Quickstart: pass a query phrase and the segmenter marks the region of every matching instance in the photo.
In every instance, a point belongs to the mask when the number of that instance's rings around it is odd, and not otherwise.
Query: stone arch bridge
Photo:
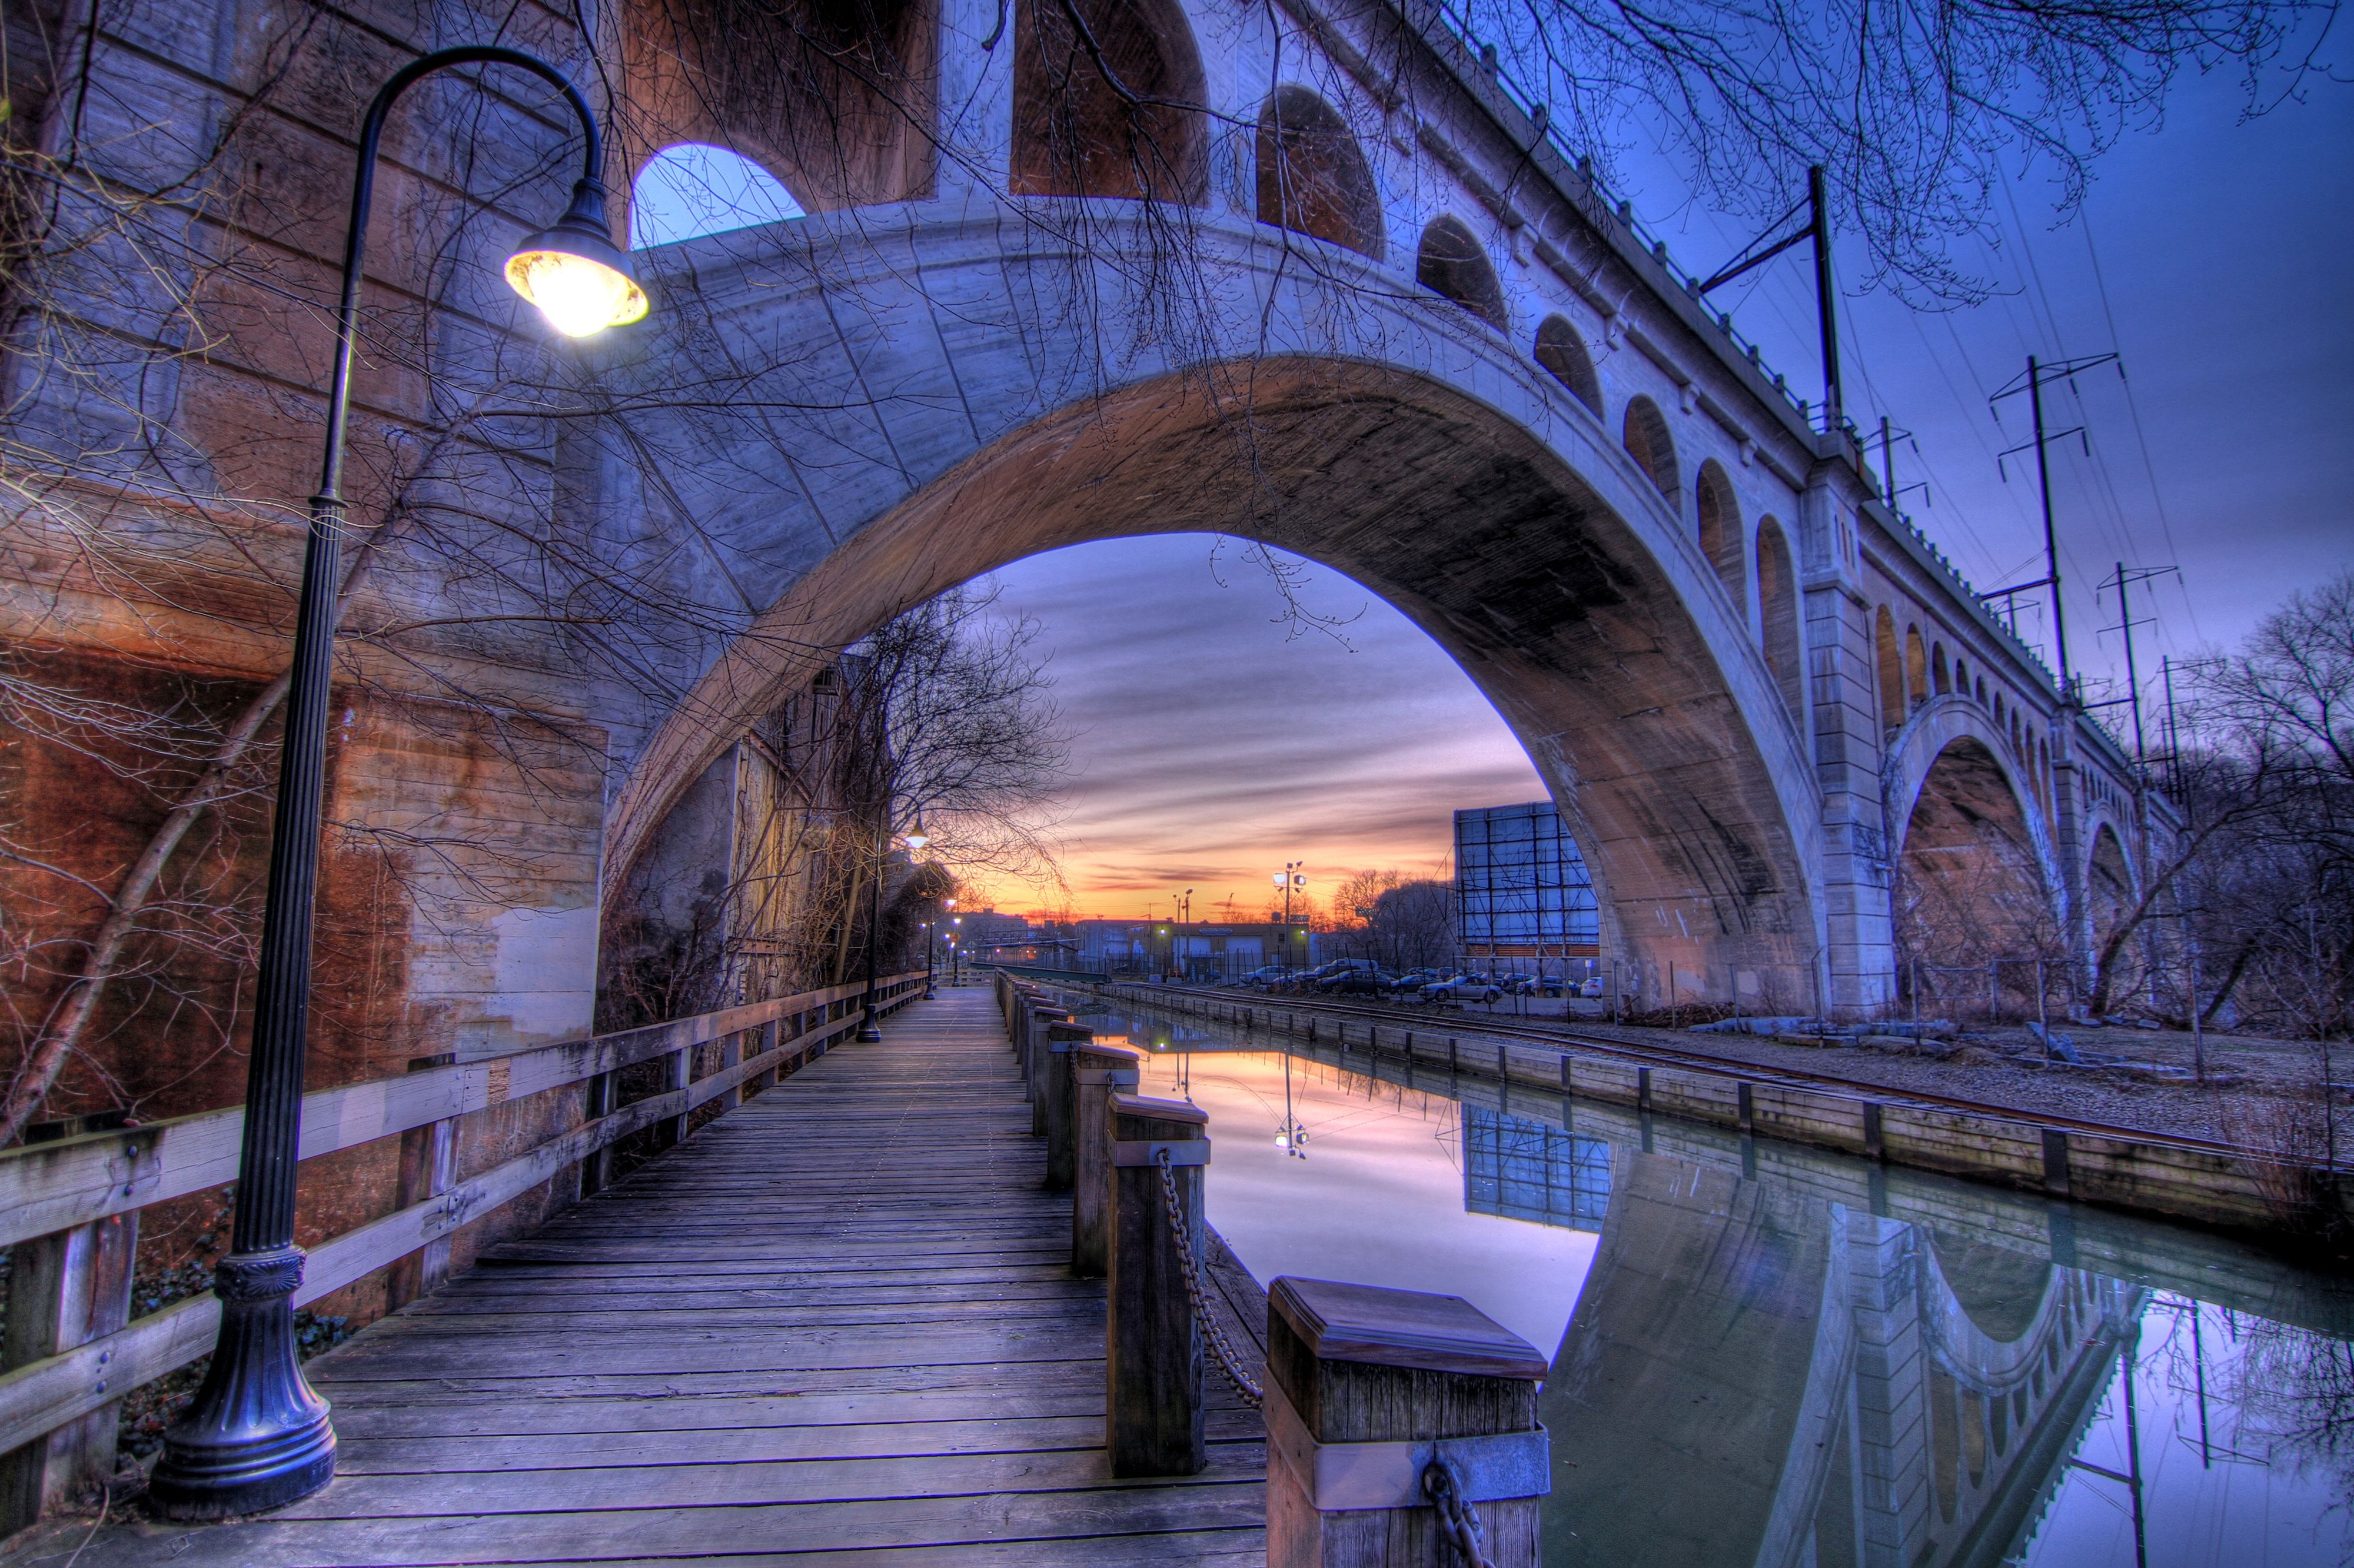
[[[1393,603],[1456,657],[1530,750],[1593,867],[1606,950],[1629,961],[1645,1001],[1737,1000],[1861,1014],[1893,1001],[1899,871],[1986,916],[1991,946],[2040,921],[2081,952],[2138,874],[2129,762],[1883,497],[1849,436],[1826,432],[1434,9],[1345,0],[887,3],[803,26],[660,0],[472,20],[569,64],[612,114],[615,191],[663,146],[721,140],[769,167],[808,215],[642,251],[654,317],[557,364],[557,383],[453,423],[453,391],[529,358],[494,273],[517,230],[536,226],[557,121],[473,82],[433,83],[392,126],[370,296],[387,352],[359,376],[357,515],[431,512],[442,555],[376,568],[346,610],[354,683],[335,737],[329,817],[389,834],[398,890],[373,895],[331,844],[325,907],[386,926],[369,962],[397,993],[321,1016],[362,1041],[399,1017],[461,1054],[574,1036],[591,1022],[600,914],[650,854],[739,855],[731,808],[769,763],[747,736],[893,613],[1023,556],[1085,540],[1197,529],[1261,540],[1330,565]],[[184,0],[165,31],[101,18],[74,114],[19,97],[50,131],[69,122],[129,185],[169,189],[185,148],[158,124],[230,126],[275,196],[200,222],[310,268],[339,244],[356,77],[472,26],[462,5],[424,37],[415,18],[289,43],[233,5]],[[90,289],[85,324],[174,368],[98,385],[7,362],[25,445],[122,454],[121,490],[162,531],[240,493],[305,494],[315,441],[315,321],[253,291],[199,372],[161,317],[106,311]],[[60,569],[18,629],[118,653],[165,622]],[[281,645],[202,633],[154,656],[259,683],[281,665]],[[602,571],[523,605],[515,583],[563,576],[532,552],[554,536]],[[243,559],[223,552],[222,594],[246,593]],[[259,553],[296,548],[291,511]]]
[[[667,246],[647,255],[656,290],[695,303],[599,368],[629,409],[604,418],[576,486],[621,551],[642,549],[690,517],[711,544],[687,571],[725,574],[741,620],[679,670],[683,698],[634,736],[603,832],[609,889],[713,767],[742,768],[737,740],[841,648],[896,611],[1023,556],[1083,541],[1176,530],[1238,535],[1318,559],[1383,596],[1453,654],[1512,726],[1561,803],[1594,870],[1607,951],[1632,960],[1645,995],[1867,1012],[1893,1001],[1898,869],[1972,920],[1978,958],[2011,956],[2039,922],[2083,949],[2134,879],[2128,762],[1883,497],[1849,435],[1828,435],[1437,18],[1299,5],[1275,12],[1170,1],[1087,12],[1127,70],[1163,85],[1145,127],[1087,71],[1058,71],[1059,26],[1017,5],[1011,48],[982,49],[998,8],[949,4],[939,24],[940,147],[917,189],[842,193],[773,141],[772,169],[816,208],[807,218]],[[745,111],[706,93],[672,132],[748,143]],[[718,413],[661,396],[682,380],[731,388]]]

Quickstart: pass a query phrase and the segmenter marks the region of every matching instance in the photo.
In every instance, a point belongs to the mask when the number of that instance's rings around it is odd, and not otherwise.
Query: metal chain
[[[1200,1277],[1174,1178],[1170,1153],[1165,1147],[1157,1153],[1156,1160],[1167,1216],[1182,1265],[1182,1277],[1193,1317],[1224,1374],[1244,1402],[1254,1410],[1263,1408],[1264,1391],[1248,1376],[1242,1360],[1210,1308]]]
[[[1431,1497],[1442,1531],[1442,1539],[1452,1547],[1467,1568],[1496,1568],[1487,1554],[1484,1530],[1473,1505],[1466,1496],[1463,1477],[1451,1460],[1436,1457],[1425,1469],[1422,1478],[1423,1489]]]

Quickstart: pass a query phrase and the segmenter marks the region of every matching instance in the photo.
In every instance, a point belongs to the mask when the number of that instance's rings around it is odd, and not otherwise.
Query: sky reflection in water
[[[1210,1112],[1209,1218],[1261,1283],[1288,1273],[1461,1295],[1553,1357],[1542,1410],[1553,1436],[1554,1489],[1544,1516],[1547,1566],[1988,1565],[2320,1565],[2354,1562],[2354,1308],[2341,1285],[2189,1232],[1779,1145],[1659,1120],[1649,1139],[1633,1115],[1545,1094],[1464,1078],[1422,1066],[1410,1087],[1394,1054],[1370,1075],[1331,1061],[1250,1051],[1188,1024],[1099,1012],[1081,1021],[1149,1048],[1142,1093],[1192,1100]],[[1308,1135],[1297,1152],[1276,1142],[1289,1117]]]

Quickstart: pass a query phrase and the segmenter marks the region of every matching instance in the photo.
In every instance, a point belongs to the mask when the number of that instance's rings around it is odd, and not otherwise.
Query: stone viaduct
[[[154,261],[189,297],[149,302],[91,280],[104,246],[69,260],[50,329],[90,375],[20,350],[7,363],[11,438],[58,478],[9,562],[11,633],[135,688],[156,668],[247,692],[283,667],[284,600],[316,439],[329,294],[359,102],[418,49],[497,35],[565,63],[613,117],[615,190],[663,145],[724,142],[772,169],[809,215],[641,252],[653,317],[581,350],[538,336],[495,280],[505,249],[561,201],[562,122],[519,83],[451,81],[422,90],[391,130],[351,493],[375,551],[353,587],[329,812],[401,874],[387,882],[337,841],[323,896],[376,987],[321,1014],[352,1054],[505,1048],[588,1026],[601,910],[658,842],[735,854],[726,814],[767,757],[748,736],[891,614],[1023,556],[1089,539],[1196,530],[1260,540],[1336,567],[1398,608],[1449,652],[1515,730],[1562,805],[1595,872],[1606,951],[1631,961],[1644,995],[1868,1012],[1893,1003],[1898,869],[1935,883],[1993,865],[2078,949],[2137,874],[2129,761],[1883,497],[1850,435],[1826,431],[1437,12],[1359,0],[1079,0],[1075,13],[986,0],[888,0],[798,29],[686,0],[539,8],[297,6],[292,18],[213,0],[58,18],[57,86],[17,85],[47,145],[141,191],[179,190],[196,164],[222,198],[186,202],[184,245]],[[77,567],[68,510],[172,565],[170,593]],[[137,810],[91,850],[111,865],[136,852]],[[1104,64],[1078,69],[1066,13],[1084,16]],[[57,789],[112,789],[59,763]],[[270,287],[236,268],[270,257]]]

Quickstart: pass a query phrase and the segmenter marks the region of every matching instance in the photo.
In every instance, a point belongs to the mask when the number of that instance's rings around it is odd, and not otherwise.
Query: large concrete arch
[[[1884,779],[1896,876],[1893,913],[1900,941],[1912,957],[1937,964],[1978,964],[1999,959],[2025,957],[2041,949],[2064,925],[2068,905],[2059,860],[2033,792],[2026,787],[2016,758],[1988,708],[1957,693],[1932,698],[1914,715],[1893,746]]]
[[[842,457],[828,465],[821,499],[785,442],[769,439],[748,396],[711,418],[649,405],[619,416],[640,461],[599,467],[584,483],[633,483],[648,450],[686,453],[649,489],[599,497],[618,519],[640,508],[691,513],[748,609],[744,627],[683,683],[688,694],[642,739],[609,816],[604,876],[609,893],[673,798],[758,714],[888,615],[1022,556],[1073,543],[1143,533],[1207,531],[1258,538],[1331,565],[1400,608],[1455,656],[1521,736],[1587,849],[1612,941],[1629,955],[1732,991],[1738,970],[1776,969],[1788,994],[1808,994],[1820,954],[1820,789],[1765,662],[1676,510],[1567,388],[1448,302],[1355,288],[1348,313],[1328,308],[1349,281],[1284,271],[1282,239],[1261,226],[1201,226],[1267,289],[1301,294],[1285,309],[1208,323],[1243,352],[1189,364],[1148,349],[1115,360],[1101,329],[1122,279],[1008,274],[1002,238],[910,225],[907,253],[876,243],[872,210],[851,245],[832,245],[823,221],[671,248],[733,340],[660,348],[792,366],[775,377],[841,395],[889,386],[897,397],[844,409]],[[1268,321],[1285,323],[1292,342],[1268,344]],[[925,290],[900,281],[912,260]]]
[[[1972,741],[1983,749],[1999,773],[2029,835],[2045,886],[2055,895],[2065,885],[2055,842],[2032,785],[2030,765],[2012,748],[2007,734],[1994,725],[1990,711],[1970,699],[1949,694],[1921,701],[1889,744],[1883,771],[1883,791],[1893,856],[1901,858],[1922,792],[1938,761],[1959,741]]]

